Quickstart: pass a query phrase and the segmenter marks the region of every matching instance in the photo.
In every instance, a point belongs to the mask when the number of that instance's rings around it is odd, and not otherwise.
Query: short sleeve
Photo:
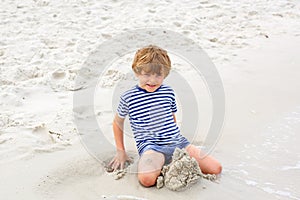
[[[123,96],[122,97],[121,95],[120,100],[117,110],[117,113],[119,117],[124,118],[125,118],[128,113],[128,105]]]
[[[177,108],[175,94],[173,90],[172,91],[171,105],[171,109],[173,113],[177,112]]]

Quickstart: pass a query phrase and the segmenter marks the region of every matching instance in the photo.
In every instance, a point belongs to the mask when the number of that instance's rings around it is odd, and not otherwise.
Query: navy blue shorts
[[[173,153],[174,153],[176,147],[182,149],[187,147],[190,143],[189,141],[185,139],[184,141],[176,145],[165,145],[161,146],[152,144],[147,145],[144,149],[142,153],[142,155],[145,151],[150,150],[152,150],[163,154],[165,157],[165,164],[169,164],[171,162]]]

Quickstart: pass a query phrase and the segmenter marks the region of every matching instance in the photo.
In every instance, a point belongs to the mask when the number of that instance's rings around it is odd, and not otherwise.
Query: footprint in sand
[[[62,69],[58,69],[52,73],[52,78],[58,80],[59,79],[63,79],[66,75],[65,71],[62,70]]]

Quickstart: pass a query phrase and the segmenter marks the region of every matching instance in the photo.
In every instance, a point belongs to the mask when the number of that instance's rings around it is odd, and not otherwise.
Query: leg
[[[153,150],[146,150],[148,151],[144,152],[140,158],[138,165],[138,178],[140,182],[143,186],[148,187],[155,185],[156,183],[157,178],[160,174],[163,164],[164,166],[165,159],[163,154],[155,151]]]
[[[205,156],[204,152],[203,152],[195,146],[191,144],[187,146],[186,149],[188,153],[191,157],[195,158],[199,165],[202,172],[206,174],[217,174],[221,173],[222,169],[222,167],[220,163],[214,158],[212,156],[208,155]]]

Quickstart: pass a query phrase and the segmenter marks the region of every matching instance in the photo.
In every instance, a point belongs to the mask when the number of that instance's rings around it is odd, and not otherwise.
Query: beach
[[[161,1],[156,3],[149,1],[87,1],[30,0],[26,1],[3,1],[0,10],[0,89],[0,188],[0,197],[4,199],[162,199],[170,198],[177,199],[300,199],[300,150],[299,146],[300,116],[300,59],[298,55],[300,43],[300,2],[284,0],[269,2],[260,0],[252,1]],[[216,183],[203,179],[182,192],[174,192],[167,189],[145,188],[139,184],[134,170],[118,181],[104,170],[104,161],[114,156],[112,124],[117,93],[125,89],[135,81],[130,67],[135,52],[129,51],[113,60],[109,60],[108,52],[102,63],[109,63],[100,75],[98,71],[84,71],[86,65],[96,70],[101,64],[97,56],[104,47],[105,42],[114,41],[120,35],[126,36],[131,31],[141,32],[150,28],[170,30],[179,34],[201,47],[215,67],[222,81],[224,92],[225,118],[222,129],[210,153],[222,163],[223,171]],[[196,76],[188,62],[177,55],[170,53],[173,70],[168,80],[171,84],[177,72],[189,86],[199,105],[199,135],[192,133],[185,133],[194,143],[205,148],[205,138],[208,131],[213,110],[210,94],[204,81]],[[137,159],[133,137],[128,126],[126,129],[126,149]],[[178,125],[185,123],[185,102],[178,96]],[[86,80],[96,80],[95,89],[86,84],[78,84],[78,76],[83,74]],[[94,116],[97,122],[97,127],[86,125],[86,133],[79,122],[88,122]],[[83,98],[88,94],[92,94],[91,105],[77,98]],[[180,40],[178,46],[184,48],[189,48]],[[119,42],[126,45],[132,38]],[[180,94],[182,88],[178,87],[176,94]]]

